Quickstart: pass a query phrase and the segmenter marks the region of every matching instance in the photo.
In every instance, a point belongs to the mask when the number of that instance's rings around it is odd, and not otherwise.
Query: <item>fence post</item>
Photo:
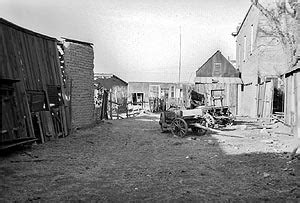
[[[117,104],[117,110],[116,108],[117,114],[117,119],[119,119],[119,104]]]
[[[110,96],[110,102],[109,100],[110,104],[110,115],[111,121],[113,119],[112,116],[112,91],[110,88],[109,92]]]
[[[128,103],[127,100],[125,105],[126,107],[126,116],[128,119],[128,113],[129,115],[128,108]]]

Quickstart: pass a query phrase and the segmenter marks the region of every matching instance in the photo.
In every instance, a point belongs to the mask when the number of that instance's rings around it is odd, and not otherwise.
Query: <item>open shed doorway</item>
[[[143,107],[144,99],[144,93],[132,93],[132,101],[133,105],[141,105],[139,106]]]
[[[274,85],[273,102],[273,114],[282,114],[283,116],[284,108],[284,84],[280,78],[276,78],[275,80],[274,78]]]
[[[260,118],[269,118],[273,115],[278,115],[276,116],[282,117],[284,113],[284,87],[283,83],[280,78],[274,77],[267,77],[264,81],[258,84],[258,101],[257,116]]]

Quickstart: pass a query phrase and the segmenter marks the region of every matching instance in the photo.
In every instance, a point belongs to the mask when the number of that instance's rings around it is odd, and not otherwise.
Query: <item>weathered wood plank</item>
[[[7,52],[4,36],[4,27],[2,26],[0,26],[0,65],[1,69],[0,76],[2,78],[8,77],[7,69],[9,69],[8,66],[9,66],[7,58]]]
[[[13,79],[20,79],[20,83],[14,84],[17,104],[14,107],[14,114],[16,114],[18,118],[11,116],[6,120],[12,125],[11,128],[18,124],[22,133],[17,136],[23,137],[35,137],[33,127],[26,90],[44,90],[47,98],[47,85],[54,85],[63,87],[62,82],[60,66],[58,58],[56,43],[55,39],[36,34],[33,32],[29,32],[17,26],[6,23],[2,20],[0,20],[0,55],[1,77]],[[69,129],[66,125],[66,118],[64,104],[62,104],[61,109],[62,122],[65,132]],[[9,139],[17,139],[12,135],[10,135]]]

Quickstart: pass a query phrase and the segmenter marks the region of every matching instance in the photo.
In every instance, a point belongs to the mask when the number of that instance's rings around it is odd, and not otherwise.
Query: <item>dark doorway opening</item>
[[[132,93],[132,99],[133,105],[139,105],[143,106],[144,98],[144,93]]]
[[[280,79],[275,79],[274,82],[274,86],[273,103],[273,114],[279,113],[283,113],[284,111],[284,85],[280,83]]]

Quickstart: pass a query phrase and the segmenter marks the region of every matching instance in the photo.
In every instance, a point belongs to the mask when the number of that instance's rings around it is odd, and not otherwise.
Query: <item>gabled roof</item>
[[[209,57],[205,63],[204,62],[202,66],[198,68],[196,72],[197,72],[207,64],[219,51],[221,54],[220,50],[217,50],[210,58]]]
[[[115,75],[114,74],[102,73],[95,73],[94,77],[95,79],[95,83],[99,84],[105,88],[108,89],[110,89],[115,86],[126,86],[129,84]]]
[[[226,57],[224,57],[220,51],[221,50],[217,50],[200,68],[196,71],[196,77],[239,77],[240,73],[231,63]],[[215,68],[215,64],[221,64],[220,68],[218,69]]]

